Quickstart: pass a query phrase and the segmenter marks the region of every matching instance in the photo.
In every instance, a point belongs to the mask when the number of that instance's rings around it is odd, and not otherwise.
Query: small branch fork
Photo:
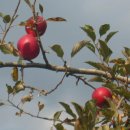
[[[65,73],[60,81],[54,88],[49,91],[39,89],[34,87],[28,86],[25,85],[25,88],[31,89],[33,92],[34,90],[37,91],[39,94],[47,96],[48,95],[55,91],[57,88],[58,90],[58,87],[62,84],[64,79],[65,79],[66,75],[66,73]]]
[[[55,119],[41,116],[37,115],[39,114],[36,115],[26,111],[23,109],[19,107],[19,104],[17,105],[10,100],[9,95],[8,96],[8,103],[13,107],[17,109],[22,113],[20,114],[25,114],[35,118],[46,120],[51,121],[55,121]],[[71,121],[70,119],[68,122],[68,119],[63,120],[63,121],[59,119],[56,121],[59,122],[63,124],[63,123],[73,126],[75,125],[72,123],[73,122],[73,119],[72,122]]]

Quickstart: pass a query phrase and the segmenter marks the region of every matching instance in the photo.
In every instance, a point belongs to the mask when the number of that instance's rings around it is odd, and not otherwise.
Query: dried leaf
[[[48,18],[47,21],[60,22],[67,21],[67,20],[61,17],[54,17],[52,18]]]
[[[15,66],[12,70],[11,74],[13,81],[18,81],[18,68],[16,67]]]
[[[39,113],[42,109],[43,111],[44,105],[44,104],[40,102],[38,102]]]
[[[9,43],[0,44],[0,50],[5,54],[11,54],[15,56],[18,56],[19,55],[18,50],[14,47],[13,43],[9,42]]]
[[[89,43],[89,41],[83,40],[75,44],[73,48],[71,53],[71,57],[75,56],[79,51]]]
[[[24,105],[25,102],[30,102],[32,100],[33,96],[31,94],[23,97],[22,97],[21,101]]]
[[[25,88],[24,83],[21,81],[17,81],[14,87],[13,88],[13,94],[15,94],[19,92],[24,90]]]

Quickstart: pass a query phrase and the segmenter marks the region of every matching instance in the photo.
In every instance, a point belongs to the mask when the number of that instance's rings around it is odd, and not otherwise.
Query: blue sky
[[[64,49],[65,54],[65,58],[68,62],[70,66],[77,67],[83,67],[87,68],[88,66],[82,62],[89,60],[96,60],[95,56],[88,50],[86,48],[72,59],[70,59],[70,55],[73,45],[77,42],[87,38],[85,33],[79,28],[85,24],[89,24],[93,26],[97,32],[100,25],[107,23],[111,25],[111,31],[120,31],[114,37],[111,41],[110,46],[114,52],[113,57],[117,56],[121,56],[121,51],[125,45],[129,47],[130,35],[130,8],[129,10],[130,1],[128,0],[123,1],[123,0],[73,0],[52,0],[54,1],[46,0],[37,0],[42,4],[43,4],[45,9],[44,13],[44,17],[46,18],[59,16],[67,19],[67,22],[58,23],[52,22],[48,22],[48,26],[45,35],[41,37],[45,47],[50,53],[48,57],[52,64],[63,64],[59,58],[57,58],[55,54],[48,47],[54,44],[60,44]],[[31,104],[26,106],[26,108],[36,114],[36,101],[39,100],[45,104],[45,108],[42,114],[43,116],[52,117],[55,112],[62,109],[58,102],[63,101],[69,103],[72,101],[79,103],[82,105],[91,98],[92,89],[88,87],[81,83],[76,87],[74,78],[67,78],[59,88],[55,92],[48,96],[44,97],[36,98]],[[35,130],[37,129],[42,130],[44,129],[49,130],[52,123],[47,121],[41,120],[24,115],[20,117],[15,116],[16,109],[6,106],[0,107],[0,130]],[[62,74],[39,69],[25,69],[25,84],[32,86],[36,86],[40,88],[49,90],[55,86],[60,80],[63,73]],[[2,100],[7,98],[6,90],[5,85],[7,83],[13,85],[14,83],[11,79],[10,72],[11,74],[11,68],[5,68],[0,70],[0,99]],[[23,27],[16,27],[11,30],[6,38],[6,41],[13,41],[15,45],[20,37],[26,33]],[[31,16],[31,12],[23,1],[18,12],[19,16],[15,23],[16,24],[27,19]],[[0,12],[11,13],[14,9],[18,0],[8,1],[10,0],[2,0],[0,7]],[[17,58],[13,58],[12,56],[4,55],[0,51],[0,61],[17,61]],[[34,59],[34,61],[39,62],[43,62],[41,54],[38,58]],[[99,87],[98,84],[94,84],[95,87]],[[70,130],[73,128],[68,128]]]

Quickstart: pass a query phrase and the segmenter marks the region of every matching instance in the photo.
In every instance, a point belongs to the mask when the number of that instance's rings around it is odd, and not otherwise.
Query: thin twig
[[[62,78],[60,82],[51,90],[46,93],[46,95],[50,94],[56,90],[62,83],[66,75],[66,73],[65,73]]]
[[[7,34],[10,29],[12,24],[16,18],[16,15],[21,2],[21,0],[19,0],[13,15],[9,24],[5,32],[4,33],[1,43],[3,44],[4,41]]]
[[[22,111],[22,113],[26,114],[32,117],[45,120],[51,121],[55,121],[54,120],[53,118],[44,117],[37,115],[35,115],[31,113],[27,112],[21,108],[17,105],[16,105],[11,101],[10,101],[8,97],[8,103],[13,107],[19,110],[20,111]],[[73,126],[74,126],[74,124],[70,122],[63,121],[59,119],[58,121],[57,119],[58,122],[67,124]]]

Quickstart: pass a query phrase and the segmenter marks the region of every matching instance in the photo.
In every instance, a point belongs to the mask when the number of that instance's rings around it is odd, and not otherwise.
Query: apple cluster
[[[32,17],[27,20],[25,26],[25,30],[27,34],[26,34],[19,39],[17,43],[17,47],[19,52],[19,54],[23,59],[27,60],[31,60],[35,58],[39,55],[40,50],[39,43],[37,37],[38,35],[41,36],[45,33],[47,27],[47,23],[45,19],[43,19],[45,18],[41,16],[37,16],[35,21],[33,17]]]
[[[17,44],[18,52],[19,50],[19,55],[25,60],[31,60],[35,58],[39,55],[40,50],[39,43],[37,37],[38,35],[41,36],[45,33],[47,27],[47,23],[43,16],[37,16],[35,21],[33,17],[30,18],[26,21],[25,30],[27,34],[26,34],[19,39]],[[97,88],[93,91],[92,96],[92,100],[93,98],[96,102],[96,105],[99,107],[105,106],[103,105],[107,102],[106,99],[109,98],[111,99],[112,98],[112,94],[111,90],[107,88],[102,86],[102,87]]]
[[[95,89],[92,94],[92,100],[93,98],[96,102],[96,104],[98,107],[102,107],[106,105],[104,104],[107,104],[106,98],[107,100],[107,98],[112,99],[112,93],[110,89],[102,86],[100,87]]]

